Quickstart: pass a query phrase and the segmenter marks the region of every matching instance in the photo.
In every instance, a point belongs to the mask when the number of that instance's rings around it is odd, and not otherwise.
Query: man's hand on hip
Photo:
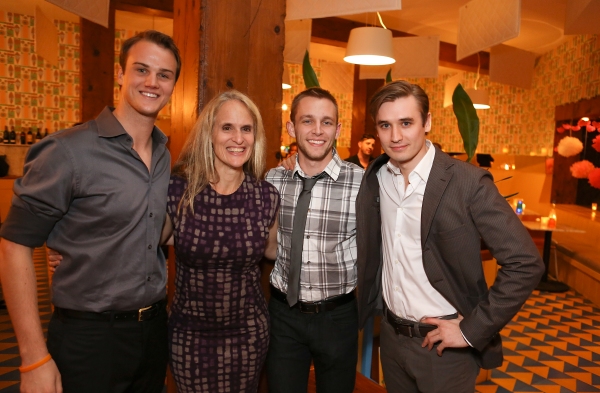
[[[434,344],[439,343],[436,350],[438,355],[442,357],[442,353],[445,348],[463,348],[469,346],[462,334],[459,324],[463,318],[460,314],[457,319],[445,320],[437,318],[424,318],[421,322],[437,326],[437,329],[433,330],[427,334],[422,344],[422,347],[428,347],[428,351],[432,349]]]

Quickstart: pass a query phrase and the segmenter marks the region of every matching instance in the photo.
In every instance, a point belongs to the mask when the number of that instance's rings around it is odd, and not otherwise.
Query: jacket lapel
[[[441,199],[453,175],[451,168],[454,164],[453,158],[442,152],[436,149],[432,168],[427,183],[422,205],[421,222],[421,238],[422,248],[424,249],[435,214]]]

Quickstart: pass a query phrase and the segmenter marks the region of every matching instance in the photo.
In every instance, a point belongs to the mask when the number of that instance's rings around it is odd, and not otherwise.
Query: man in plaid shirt
[[[286,125],[289,134],[297,140],[299,150],[295,167],[291,170],[280,167],[270,170],[265,179],[277,187],[281,195],[281,206],[279,214],[278,249],[276,262],[270,278],[271,294],[269,309],[271,320],[271,334],[267,365],[270,393],[306,392],[311,359],[314,365],[318,393],[331,392],[353,392],[357,359],[358,326],[356,302],[354,292],[356,284],[356,221],[355,202],[364,171],[359,166],[341,160],[333,146],[340,131],[337,102],[329,92],[320,88],[312,88],[299,93],[294,99],[291,110],[291,120]],[[303,178],[319,178],[312,189],[302,244],[302,256],[297,300],[291,301],[288,294],[290,272],[293,225],[297,202],[303,187]]]

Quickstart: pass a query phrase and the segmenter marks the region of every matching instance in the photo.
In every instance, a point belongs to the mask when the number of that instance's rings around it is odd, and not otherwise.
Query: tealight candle
[[[592,203],[591,206],[592,211],[596,211],[597,209],[597,203]]]

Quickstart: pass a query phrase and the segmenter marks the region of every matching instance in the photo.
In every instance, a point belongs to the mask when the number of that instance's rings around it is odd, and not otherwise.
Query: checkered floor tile
[[[501,367],[492,371],[490,381],[477,385],[476,390],[480,393],[532,392],[558,393],[579,392],[600,392],[600,309],[580,296],[572,292],[561,294],[542,293],[535,291],[520,311],[502,331],[505,361]]]

